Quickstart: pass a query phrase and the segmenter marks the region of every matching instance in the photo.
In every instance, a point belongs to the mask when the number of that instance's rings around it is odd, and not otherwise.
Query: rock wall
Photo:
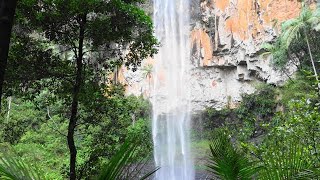
[[[283,72],[278,71],[271,66],[271,57],[260,57],[262,43],[273,41],[279,34],[281,22],[299,15],[301,4],[296,0],[192,0],[191,5],[191,18],[192,18],[190,39],[191,43],[191,61],[193,66],[190,79],[191,87],[191,98],[193,110],[201,110],[207,107],[213,107],[219,109],[227,106],[236,107],[241,100],[241,94],[246,93],[253,93],[257,83],[263,82],[275,85],[282,85],[286,80],[288,75],[292,74],[296,70],[292,67]],[[162,79],[164,75],[160,73],[147,76],[145,70],[144,66],[155,63],[151,58],[144,62],[141,69],[136,72],[132,72],[123,70],[123,82],[127,84],[127,90],[128,94],[143,95],[147,97],[151,96],[150,91],[152,88],[152,78]]]

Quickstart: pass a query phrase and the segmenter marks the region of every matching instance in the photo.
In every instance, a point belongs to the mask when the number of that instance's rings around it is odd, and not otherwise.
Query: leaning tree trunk
[[[8,53],[9,49],[10,39],[13,22],[16,7],[17,3],[17,0],[0,0],[0,113],[1,111],[1,101],[3,89],[4,78],[5,72],[7,65]]]
[[[79,41],[78,53],[76,61],[76,67],[77,69],[76,74],[76,78],[75,83],[73,89],[72,97],[71,114],[68,127],[68,133],[67,138],[70,155],[70,180],[76,180],[76,164],[77,150],[75,144],[74,138],[74,134],[77,122],[77,118],[79,99],[80,90],[82,85],[83,79],[83,49],[84,39],[85,29],[86,19],[86,15],[81,15],[80,18],[79,22],[80,26]]]
[[[305,33],[306,40],[308,48],[309,54],[313,69],[314,73],[317,83],[318,91],[320,95],[320,84],[317,71],[315,65],[313,58],[313,57],[310,46],[309,41],[307,35],[307,33]]]

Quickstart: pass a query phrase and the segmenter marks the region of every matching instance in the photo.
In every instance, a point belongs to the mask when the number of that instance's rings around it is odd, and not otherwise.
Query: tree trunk
[[[0,113],[1,111],[1,103],[3,88],[4,78],[5,72],[7,65],[7,61],[9,48],[11,32],[12,28],[15,11],[17,3],[17,0],[0,0]]]
[[[12,100],[12,96],[9,96],[8,99],[8,108],[6,120],[6,123],[9,123],[10,116],[11,106]]]
[[[305,33],[307,45],[308,46],[308,50],[309,54],[313,69],[314,73],[317,83],[318,91],[320,95],[320,84],[317,71],[315,65],[312,54],[309,42],[307,35],[307,33]]]
[[[76,61],[76,78],[75,83],[73,89],[72,97],[71,114],[68,127],[68,133],[67,138],[70,155],[70,180],[76,180],[76,160],[77,152],[74,140],[74,134],[76,126],[78,109],[79,99],[80,90],[82,85],[83,79],[83,50],[84,38],[86,19],[86,15],[81,15],[80,18],[79,22],[80,26],[79,41],[78,53]]]

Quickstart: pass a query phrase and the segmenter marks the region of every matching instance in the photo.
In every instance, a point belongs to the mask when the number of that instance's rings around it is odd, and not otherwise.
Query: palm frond
[[[99,180],[107,180],[128,179],[137,179],[135,178],[142,179],[146,179],[155,173],[159,168],[156,168],[142,176],[143,177],[137,177],[137,175],[141,173],[142,168],[138,168],[138,172],[124,172],[129,170],[125,167],[129,166],[131,162],[132,163],[134,156],[135,153],[139,144],[137,141],[126,141],[121,147],[120,149],[107,164],[103,167],[98,179]],[[125,173],[125,177],[123,176]]]
[[[284,27],[283,35],[282,33],[281,38],[281,42],[284,43],[285,47],[288,48],[296,38],[297,40],[301,35],[301,31],[304,27],[305,24],[303,22],[299,21],[298,21],[293,24],[290,25],[292,26]]]
[[[318,10],[313,11],[307,6],[305,5],[304,4],[300,14],[298,18],[291,19],[286,21],[282,23],[282,33],[280,37],[282,42],[285,44],[288,49],[291,44],[292,44],[293,40],[298,39],[302,36],[304,30],[309,29],[309,27],[316,27],[320,22],[320,11]]]
[[[144,77],[150,76],[152,73],[153,69],[153,65],[152,64],[148,64],[142,68],[143,73]]]
[[[313,13],[312,18],[309,19],[311,20],[307,21],[310,23],[313,30],[318,31],[320,30],[320,9],[316,9]]]
[[[264,156],[264,167],[259,175],[261,179],[280,179],[278,180],[287,179],[305,179],[308,173],[302,174],[312,167],[311,163],[306,157],[307,152],[305,152],[304,148],[297,144],[291,143],[289,147],[276,148],[271,150],[266,154]]]
[[[313,15],[308,21],[309,26],[310,24],[311,30],[319,31],[320,29],[320,13],[319,15],[315,14],[317,15]]]
[[[320,177],[320,168],[310,168],[312,169],[303,170],[303,171],[298,173],[294,178],[295,179],[316,179]]]
[[[265,57],[269,57],[267,56],[272,55],[272,52],[268,51],[266,52],[264,52],[260,54],[260,57],[264,58]]]
[[[299,23],[299,19],[290,19],[286,21],[281,24],[281,28],[283,32],[284,31],[291,27],[297,25],[295,24]]]
[[[319,24],[320,20],[320,17],[318,16],[311,16],[307,21],[307,23],[314,26],[315,25]]]
[[[304,5],[301,11],[299,18],[301,21],[307,22],[313,15],[313,13],[309,6]]]
[[[208,171],[213,174],[216,178],[228,180],[245,179],[250,179],[259,171],[260,167],[254,162],[249,161],[244,154],[234,148],[229,138],[225,134],[221,133],[212,142],[210,146],[210,153],[209,162],[207,165]]]
[[[275,44],[265,43],[263,43],[261,47],[264,51],[264,52],[260,54],[261,57],[270,56],[268,55],[273,55],[275,53],[276,49],[277,49]]]
[[[0,155],[0,179],[9,180],[45,180],[45,177],[39,173],[37,169],[33,169],[31,165],[24,162],[13,154],[14,153],[4,153]]]

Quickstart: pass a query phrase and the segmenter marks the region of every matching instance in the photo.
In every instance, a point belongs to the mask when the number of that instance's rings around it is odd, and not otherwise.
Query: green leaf
[[[209,162],[207,165],[209,173],[210,172],[216,177],[220,179],[227,180],[248,179],[252,179],[253,176],[259,172],[260,168],[256,163],[248,160],[244,154],[234,148],[230,140],[227,135],[220,131],[216,136],[216,137],[212,142],[210,146],[210,153]]]
[[[2,153],[0,156],[0,179],[9,180],[45,180],[45,177],[41,175],[41,173],[36,169],[32,168],[32,166],[26,163],[25,163],[14,154],[12,153]]]
[[[135,140],[133,141],[127,141],[122,145],[120,149],[111,159],[107,164],[103,167],[98,179],[99,180],[110,180],[123,179],[122,177],[124,173],[127,169],[125,167],[129,165],[132,161],[135,153],[139,144],[140,144],[139,141]],[[159,168],[160,167],[158,167],[153,170],[145,174],[141,179],[145,179],[149,177],[156,172]],[[142,170],[141,168],[137,170],[139,171],[134,173],[126,172],[126,178],[132,179],[133,177],[131,176],[138,174]]]

